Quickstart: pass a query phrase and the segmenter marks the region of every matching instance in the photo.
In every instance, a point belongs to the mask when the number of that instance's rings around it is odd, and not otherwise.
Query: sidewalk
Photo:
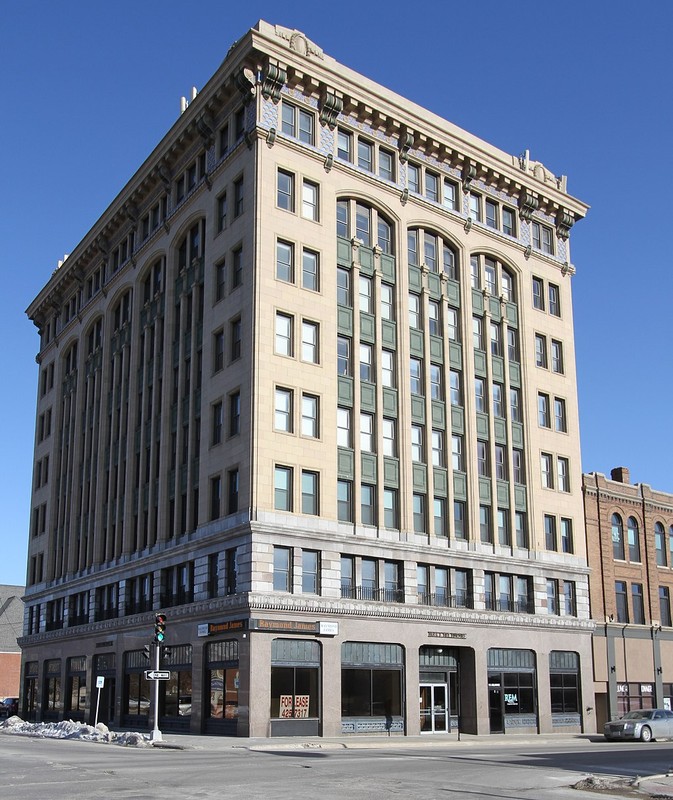
[[[247,749],[253,751],[307,751],[380,749],[409,750],[417,748],[434,748],[455,751],[478,746],[497,746],[519,748],[543,748],[556,745],[586,743],[603,743],[603,737],[597,734],[578,734],[565,736],[557,734],[541,734],[533,736],[500,736],[461,734],[420,736],[348,736],[328,738],[315,737],[247,738],[169,733],[164,733],[162,741],[153,745],[158,748],[192,750],[223,751],[235,749]],[[639,797],[660,800],[673,800],[673,766],[669,774],[648,776],[632,783],[630,779],[616,779],[611,776],[597,776],[597,796],[609,790],[608,785],[613,785],[615,793],[628,792],[625,797]]]

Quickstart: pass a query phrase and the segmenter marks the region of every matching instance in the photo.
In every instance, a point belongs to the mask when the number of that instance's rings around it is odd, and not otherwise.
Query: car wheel
[[[641,731],[640,738],[641,741],[646,743],[651,741],[653,737],[652,736],[652,731],[648,726],[644,726]]]

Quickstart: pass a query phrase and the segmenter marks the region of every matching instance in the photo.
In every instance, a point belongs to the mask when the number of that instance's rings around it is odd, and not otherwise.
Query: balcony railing
[[[533,614],[535,610],[533,600],[523,597],[516,598],[502,597],[496,597],[486,592],[485,599],[485,605],[487,610],[510,612],[529,614]]]
[[[457,608],[467,608],[472,609],[474,605],[471,593],[465,592],[459,592],[453,595],[442,593],[434,593],[420,592],[418,595],[418,603],[422,605],[426,605],[438,607]]]
[[[378,588],[366,586],[359,586],[342,583],[341,590],[341,597],[347,599],[372,600],[384,602],[404,603],[404,591],[398,588],[394,589],[388,588]]]

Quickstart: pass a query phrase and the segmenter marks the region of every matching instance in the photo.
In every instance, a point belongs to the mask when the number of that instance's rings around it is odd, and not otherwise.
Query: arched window
[[[68,350],[64,357],[64,375],[68,375],[77,370],[77,355],[78,351],[77,344],[76,341]]]
[[[654,528],[656,563],[660,566],[666,566],[667,562],[666,552],[665,531],[664,527],[661,522],[656,522]]]
[[[612,528],[613,558],[617,560],[625,560],[624,534],[623,529],[623,523],[621,517],[617,514],[613,514],[611,522]]]
[[[635,518],[629,517],[627,524],[628,532],[629,560],[633,562],[640,562],[641,559],[640,554],[639,531],[638,523]]]
[[[147,303],[163,291],[164,278],[163,269],[163,259],[160,258],[150,267],[145,276],[143,283],[143,303]]]
[[[180,271],[192,265],[194,259],[201,258],[204,254],[205,228],[205,221],[202,220],[192,225],[187,234],[182,240],[178,248],[178,270]]]
[[[344,238],[350,239],[354,233],[355,237],[361,241],[365,247],[373,247],[376,243],[384,254],[393,254],[393,225],[386,217],[373,207],[359,201],[344,199],[338,199],[337,204],[337,235]]]
[[[127,291],[118,302],[114,308],[113,313],[113,331],[115,332],[119,330],[122,326],[130,321],[131,299],[131,292]]]
[[[489,256],[474,254],[470,258],[471,284],[472,288],[483,289],[489,294],[496,297],[501,297],[507,302],[516,303],[515,282],[514,275],[499,261]]]
[[[437,273],[443,272],[454,280],[458,280],[458,274],[457,257],[455,251],[443,238],[432,231],[421,228],[409,229],[407,235],[408,259],[409,265],[420,266],[425,263],[430,272]]]
[[[90,329],[87,338],[87,358],[93,354],[101,346],[102,340],[102,320],[98,319]]]

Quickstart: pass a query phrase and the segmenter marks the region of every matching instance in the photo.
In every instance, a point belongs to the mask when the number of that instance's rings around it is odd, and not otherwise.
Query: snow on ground
[[[118,733],[110,731],[107,726],[100,722],[96,727],[67,719],[57,723],[27,723],[17,716],[13,716],[0,723],[0,733],[21,735],[39,738],[75,739],[126,746],[141,747],[148,747],[152,746],[148,736],[137,732],[130,732]]]

